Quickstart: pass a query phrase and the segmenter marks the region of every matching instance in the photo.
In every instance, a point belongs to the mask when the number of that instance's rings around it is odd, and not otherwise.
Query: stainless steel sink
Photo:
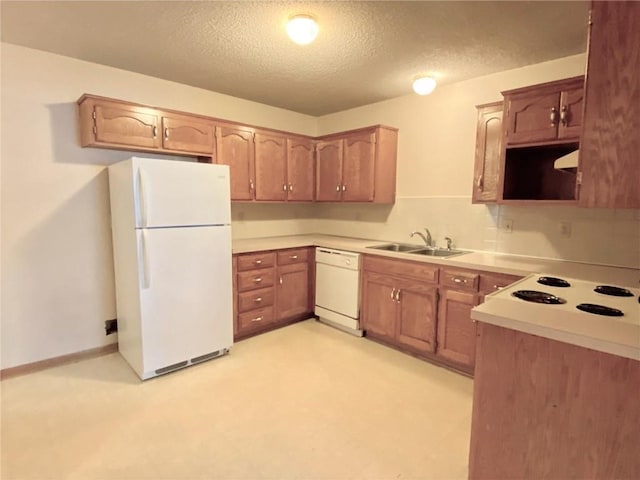
[[[418,250],[409,251],[408,253],[412,254],[429,256],[438,257],[449,257],[469,253],[464,251],[443,249],[438,248],[432,249],[427,249],[423,248]]]
[[[412,252],[425,248],[418,245],[414,245],[398,243],[391,243],[387,244],[366,247],[373,249],[389,251],[398,252]]]

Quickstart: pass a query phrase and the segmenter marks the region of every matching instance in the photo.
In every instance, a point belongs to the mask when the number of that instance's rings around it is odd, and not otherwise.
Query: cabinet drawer
[[[238,311],[242,313],[259,308],[267,307],[273,305],[274,295],[274,288],[264,288],[262,289],[245,292],[238,294]]]
[[[270,267],[275,264],[275,252],[261,252],[257,253],[238,255],[238,271],[243,271],[250,270],[258,268]]]
[[[298,249],[294,249],[279,251],[277,253],[277,262],[279,266],[291,264],[296,263],[300,263],[307,262],[309,257],[309,248],[300,248]]]
[[[269,306],[241,314],[238,317],[239,332],[260,328],[264,325],[266,325],[274,322],[274,311],[273,306]]]
[[[511,275],[506,274],[490,273],[482,273],[480,277],[480,293],[485,294],[491,293],[508,285],[522,278],[522,277]]]
[[[255,270],[244,272],[239,272],[237,276],[238,291],[241,292],[266,287],[274,285],[274,279],[275,275],[274,268],[265,269]]]
[[[474,272],[447,268],[443,268],[441,274],[440,279],[440,283],[442,286],[452,288],[458,290],[472,291],[475,292],[478,290],[479,280],[479,274]]]
[[[434,283],[438,281],[438,277],[439,267],[425,263],[391,259],[375,256],[365,255],[363,261],[363,267],[365,271],[374,271],[390,275],[399,275],[405,277],[412,277],[422,281]]]

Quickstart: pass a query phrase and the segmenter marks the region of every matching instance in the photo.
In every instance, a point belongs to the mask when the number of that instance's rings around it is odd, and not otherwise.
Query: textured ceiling
[[[434,74],[441,85],[504,70],[584,52],[586,48],[588,2],[394,2],[324,2],[76,1],[15,2],[3,0],[1,4],[3,41],[145,74],[312,115],[322,115],[411,93],[411,80],[419,74]],[[294,13],[311,13],[319,21],[320,31],[315,43],[300,47],[289,40],[284,29],[287,18]]]

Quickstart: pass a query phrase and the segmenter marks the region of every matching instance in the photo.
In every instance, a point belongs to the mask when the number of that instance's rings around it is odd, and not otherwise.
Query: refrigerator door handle
[[[143,173],[141,168],[138,168],[137,173],[137,180],[136,185],[135,196],[139,226],[143,228],[147,226],[147,222],[148,214],[146,200],[145,189],[145,185]]]
[[[150,286],[150,280],[149,263],[147,247],[146,234],[146,230],[142,229],[138,238],[139,266],[139,270],[142,275],[142,282],[141,289],[148,289]]]

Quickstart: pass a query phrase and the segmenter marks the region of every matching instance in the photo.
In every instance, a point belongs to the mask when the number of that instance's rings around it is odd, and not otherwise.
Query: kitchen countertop
[[[625,287],[637,288],[640,283],[640,269],[607,266],[533,257],[486,252],[472,252],[448,258],[435,258],[412,254],[371,249],[366,247],[396,242],[391,241],[363,239],[324,235],[303,235],[232,240],[232,250],[234,254],[279,249],[312,246],[331,248],[406,260],[436,264],[453,267],[524,276],[534,273],[542,273],[562,277],[567,277],[596,282],[602,282]]]

